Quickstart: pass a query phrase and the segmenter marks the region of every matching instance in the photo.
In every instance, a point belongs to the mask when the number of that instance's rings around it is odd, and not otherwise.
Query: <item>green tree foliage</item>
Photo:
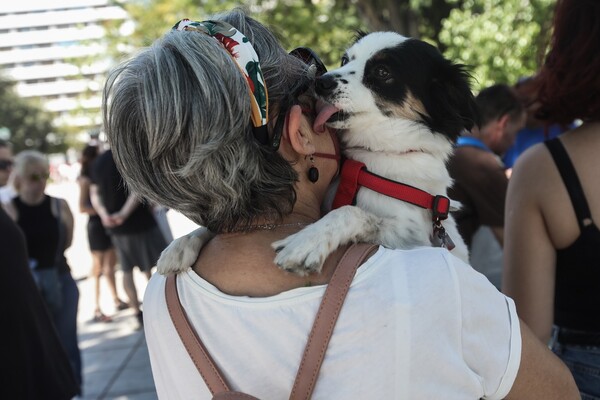
[[[35,149],[45,153],[50,153],[65,151],[67,146],[64,140],[65,138],[63,134],[55,129],[52,122],[52,116],[38,105],[26,99],[19,97],[14,90],[14,83],[5,78],[0,77],[0,127],[3,133],[9,133],[10,136],[2,139],[7,139],[13,143],[15,153],[25,149]]]
[[[135,23],[135,29],[132,35],[127,38],[128,46],[123,46],[118,25],[109,26],[112,49],[119,49],[116,53],[120,58],[135,49],[148,45],[163,34],[182,18],[202,20],[213,14],[236,7],[243,7],[259,20],[272,28],[285,46],[289,49],[302,45],[314,48],[328,66],[338,66],[345,47],[352,41],[355,31],[366,28],[359,18],[357,9],[350,1],[336,0],[279,0],[275,1],[257,0],[250,1],[228,0],[145,0],[126,3],[125,7]]]
[[[476,88],[480,89],[495,83],[513,84],[521,77],[534,74],[543,60],[552,18],[554,0],[465,0],[461,6],[452,10],[449,16],[443,23],[440,39],[446,48],[445,55],[451,59],[471,66]]]
[[[124,4],[135,23],[135,31],[127,39],[127,46],[123,46],[123,39],[117,25],[111,26],[113,49],[118,49],[119,57],[129,54],[135,49],[146,46],[169,29],[178,20],[183,18],[204,19],[213,13],[239,6],[245,7],[258,19],[274,28],[288,49],[301,45],[311,47],[317,51],[329,67],[337,66],[344,50],[352,40],[356,30],[393,30],[408,36],[419,37],[434,44],[450,59],[470,66],[475,79],[475,88],[479,89],[497,82],[512,84],[520,77],[533,74],[541,63],[546,47],[555,0],[254,0],[242,2],[238,0],[134,0]]]

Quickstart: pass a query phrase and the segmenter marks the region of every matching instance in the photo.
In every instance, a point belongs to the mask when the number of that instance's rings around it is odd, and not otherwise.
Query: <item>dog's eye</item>
[[[383,66],[378,66],[375,70],[375,74],[377,78],[383,79],[387,79],[389,77],[390,73],[387,67]]]
[[[344,55],[341,60],[341,66],[343,66],[349,62],[349,58],[345,55]]]

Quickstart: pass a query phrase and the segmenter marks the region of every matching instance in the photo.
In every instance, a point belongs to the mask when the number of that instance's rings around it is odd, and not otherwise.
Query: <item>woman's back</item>
[[[516,299],[520,315],[543,341],[550,339],[551,328],[555,321],[554,311],[555,295],[562,291],[562,300],[569,302],[567,314],[581,314],[581,318],[593,322],[584,309],[588,306],[598,307],[598,302],[579,306],[572,304],[572,297],[564,295],[566,285],[581,294],[582,287],[590,284],[598,286],[589,289],[596,298],[600,291],[600,281],[583,282],[565,260],[565,252],[574,251],[581,257],[586,257],[581,248],[569,249],[581,236],[581,230],[572,200],[550,151],[543,143],[528,150],[518,161],[509,186],[506,216],[507,243],[505,249],[505,270],[503,290]],[[572,163],[580,183],[594,223],[600,226],[600,186],[597,179],[598,163],[597,154],[600,149],[600,124],[586,124],[561,136],[560,140]],[[589,266],[597,269],[598,261],[591,251]],[[561,274],[561,283],[557,281],[557,273]],[[563,265],[559,268],[556,261],[560,259]],[[584,226],[591,221],[583,221]],[[570,274],[571,278],[562,279]]]
[[[501,294],[482,276],[443,250],[427,248],[413,251],[381,249],[358,270],[335,328],[316,387],[313,399],[355,398],[441,398],[448,399],[503,398],[511,387],[518,371],[521,337],[513,303]],[[304,347],[325,286],[301,287],[268,297],[231,296],[223,293],[194,272],[179,274],[178,285],[182,303],[192,324],[234,388],[264,399],[281,399],[289,396]],[[164,277],[155,274],[147,288],[144,303],[147,315],[152,315],[145,325],[154,375],[158,388],[178,386],[179,398],[209,397],[204,382],[193,366],[187,366],[191,361],[174,330],[165,304]]]
[[[553,244],[556,249],[564,249],[573,244],[581,234],[579,225],[571,199],[556,165],[545,146],[540,146],[537,150],[539,162],[537,172],[540,190],[538,199],[543,215],[548,227],[548,233]],[[597,155],[600,150],[600,123],[584,125],[560,136],[560,140],[564,147],[574,168],[582,188],[584,196],[591,213],[591,220],[600,227],[600,180],[598,180],[598,174],[600,170],[600,160]]]
[[[539,204],[540,213],[545,222],[548,237],[555,250],[554,314],[552,320],[553,324],[572,330],[589,331],[600,331],[600,320],[591,316],[600,314],[600,256],[597,250],[600,246],[600,232],[599,228],[600,214],[600,186],[597,179],[598,163],[596,155],[600,147],[600,124],[590,124],[579,128],[538,148],[527,162],[535,163],[539,168],[526,167],[534,177],[531,182],[536,182],[536,189],[529,192]]]

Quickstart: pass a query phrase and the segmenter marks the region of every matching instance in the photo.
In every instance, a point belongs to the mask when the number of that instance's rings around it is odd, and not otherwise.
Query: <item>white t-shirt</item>
[[[5,204],[10,202],[13,198],[17,196],[17,194],[14,188],[10,185],[6,185],[2,187],[0,187],[0,204]]]
[[[503,399],[512,386],[520,364],[521,342],[519,323],[513,301],[503,295],[483,276],[445,250],[432,248],[409,250],[380,249],[360,267],[349,291],[333,334],[314,392],[313,399],[487,399]],[[265,400],[288,399],[311,326],[326,286],[303,287],[265,298],[238,297],[226,295],[191,271],[179,275],[177,282],[180,298],[188,317],[232,388]],[[211,399],[210,394],[179,338],[167,311],[164,292],[165,276],[154,274],[144,295],[144,319],[146,336],[157,393],[161,399]]]

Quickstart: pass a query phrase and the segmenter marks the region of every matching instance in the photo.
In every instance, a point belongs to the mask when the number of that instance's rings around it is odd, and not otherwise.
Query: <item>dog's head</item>
[[[366,35],[362,34],[354,44],[344,54],[341,67],[322,76],[316,81],[316,93],[325,100],[340,110],[328,119],[327,124],[338,129],[368,128],[379,122],[387,123],[391,119],[408,121],[425,127],[436,136],[441,135],[453,142],[464,128],[468,130],[478,121],[476,105],[469,84],[469,75],[462,65],[455,64],[444,58],[436,48],[425,42],[415,39],[407,38],[394,32],[377,32]]]

